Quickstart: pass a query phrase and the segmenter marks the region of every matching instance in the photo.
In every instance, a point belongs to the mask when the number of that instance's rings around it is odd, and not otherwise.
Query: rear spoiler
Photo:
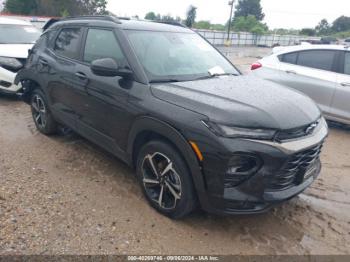
[[[49,28],[55,23],[61,20],[62,19],[56,18],[51,18],[51,19],[47,21],[43,27],[43,31],[45,31]]]

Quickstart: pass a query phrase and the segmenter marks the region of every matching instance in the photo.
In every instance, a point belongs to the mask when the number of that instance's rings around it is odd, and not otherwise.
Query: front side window
[[[312,50],[308,51],[303,51],[299,53],[297,64],[303,66],[318,69],[330,71],[333,71],[333,65],[336,53],[335,51],[329,50]]]
[[[80,28],[64,28],[66,29],[62,29],[57,38],[55,42],[54,49],[55,53],[62,56],[69,58],[76,59],[79,57],[79,53],[80,47],[79,45],[82,34],[82,29]]]
[[[39,37],[40,37],[41,31],[35,27],[34,26],[26,25],[9,25],[3,24],[1,25],[0,26],[0,44],[34,44]]]
[[[115,36],[113,31],[109,30],[97,29],[89,29],[86,41],[84,53],[84,61],[90,63],[95,60],[105,58],[112,58],[117,62],[120,67],[126,67],[126,61],[124,56]]]
[[[84,62],[90,63],[95,60],[105,58],[112,58],[117,62],[120,67],[126,67],[126,60],[116,38],[113,31],[109,30],[101,29],[89,29],[88,34],[86,40],[84,54]]]
[[[210,70],[214,70],[223,74],[239,74],[235,68],[214,48],[198,35],[193,33],[165,32],[154,32],[146,31],[128,30],[127,34],[132,46],[150,81],[165,81],[169,79],[175,79],[180,81],[193,80],[199,77],[208,76]]]
[[[348,75],[350,75],[350,52],[345,52],[345,58],[344,69],[344,73]]]

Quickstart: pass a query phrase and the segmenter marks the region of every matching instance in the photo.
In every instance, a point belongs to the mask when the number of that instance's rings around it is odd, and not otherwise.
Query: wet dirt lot
[[[322,153],[323,171],[317,181],[300,196],[262,215],[219,217],[198,212],[182,221],[173,221],[161,216],[151,209],[144,199],[133,175],[133,171],[117,159],[85,140],[74,134],[45,137],[37,132],[32,121],[28,106],[18,100],[0,96],[0,254],[350,254],[350,128],[333,126]],[[244,72],[247,65],[257,58],[235,56],[234,60],[243,66]]]

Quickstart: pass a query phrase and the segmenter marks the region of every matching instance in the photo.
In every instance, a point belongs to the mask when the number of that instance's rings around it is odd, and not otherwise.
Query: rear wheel
[[[50,135],[56,133],[57,131],[57,124],[52,115],[48,107],[48,105],[45,96],[41,90],[37,89],[33,91],[31,98],[31,110],[33,118],[33,119],[38,130],[42,133],[46,135]]]
[[[182,218],[194,210],[196,201],[192,180],[190,174],[186,165],[180,154],[170,145],[161,141],[152,141],[142,147],[139,153],[137,163],[137,176],[144,193],[151,206],[164,215],[173,218]]]

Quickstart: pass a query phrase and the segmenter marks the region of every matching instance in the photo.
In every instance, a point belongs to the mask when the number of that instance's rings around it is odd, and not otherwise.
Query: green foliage
[[[276,29],[270,32],[271,33],[279,35],[298,35],[300,32],[300,30],[294,29],[287,29],[280,28]]]
[[[107,14],[106,8],[107,0],[43,0],[6,0],[5,5],[4,11],[14,14],[28,15],[57,16],[65,16],[69,15],[73,16],[78,15],[98,15]]]
[[[342,16],[338,18],[333,22],[332,29],[332,31],[336,33],[337,32],[341,32],[350,31],[350,17]]]
[[[33,14],[33,11],[37,9],[37,1],[35,0],[7,0],[4,5],[4,11],[9,13],[18,14],[29,15]]]
[[[211,28],[210,28],[211,30],[222,31],[226,30],[226,29],[225,25],[221,24],[211,24]]]
[[[153,12],[149,12],[145,15],[145,19],[150,20],[157,20],[157,15]]]
[[[315,30],[316,30],[316,34],[321,36],[328,35],[331,33],[331,26],[326,19],[322,19],[316,27]]]
[[[236,10],[234,16],[235,17],[246,17],[250,15],[252,15],[257,19],[255,20],[261,21],[264,19],[265,15],[262,10],[260,0],[239,0],[237,5],[236,6]]]
[[[316,30],[312,28],[303,28],[302,30],[301,28],[300,35],[311,36],[316,36]]]
[[[255,16],[253,15],[249,15],[245,17],[236,17],[235,21],[234,19],[233,27],[235,31],[246,32],[250,32],[255,33],[260,35],[265,33],[268,31],[268,27],[264,24],[257,20]]]
[[[334,38],[339,38],[343,39],[350,38],[350,31],[343,31],[345,32],[340,32],[332,34],[331,36],[336,37]]]
[[[220,31],[224,31],[226,29],[225,26],[226,25],[218,24],[211,24],[210,21],[207,21],[203,20],[195,23],[193,27],[197,29],[210,30]]]
[[[197,9],[198,8],[192,5],[190,5],[187,11],[186,16],[185,25],[191,28],[195,23]]]
[[[210,21],[199,21],[195,23],[194,26],[195,28],[200,29],[207,29],[207,30],[211,29],[211,25]]]

